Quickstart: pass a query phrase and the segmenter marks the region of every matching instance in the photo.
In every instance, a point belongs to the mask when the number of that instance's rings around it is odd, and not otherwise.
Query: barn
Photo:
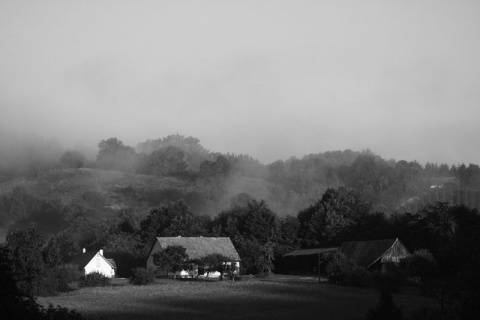
[[[102,249],[98,251],[93,251],[87,252],[84,248],[82,253],[77,255],[72,258],[71,263],[77,265],[78,265],[79,269],[83,271],[85,275],[95,272],[100,273],[107,277],[111,278],[115,277],[117,267],[114,260],[106,258]]]
[[[390,239],[367,241],[353,241],[343,242],[339,248],[339,251],[345,254],[349,258],[356,262],[360,266],[370,270],[378,270],[384,273],[387,271],[389,263],[398,263],[404,258],[410,254],[408,250],[398,238]]]
[[[229,237],[183,237],[177,236],[179,237],[158,237],[156,238],[148,257],[147,262],[147,267],[153,267],[153,255],[161,250],[166,248],[169,246],[181,246],[185,248],[190,260],[198,260],[212,254],[220,254],[229,258],[229,261],[224,261],[228,264],[236,264],[236,270],[240,270],[240,257]],[[187,270],[183,270],[178,274],[183,277],[187,277],[193,274],[195,276],[205,276],[204,267],[193,263],[188,267],[191,269],[189,273]],[[210,273],[209,276],[215,277],[221,274],[217,272],[215,273]],[[160,273],[166,275],[168,271],[164,270]]]

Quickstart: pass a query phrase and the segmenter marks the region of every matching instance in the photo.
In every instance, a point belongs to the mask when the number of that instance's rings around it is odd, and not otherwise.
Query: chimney
[[[103,255],[103,249],[100,249],[99,252],[102,257]]]
[[[86,253],[86,248],[83,248],[83,253]]]

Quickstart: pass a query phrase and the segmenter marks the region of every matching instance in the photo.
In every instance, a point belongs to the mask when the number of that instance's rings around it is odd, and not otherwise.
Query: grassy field
[[[378,303],[378,293],[373,290],[339,287],[326,284],[273,281],[262,281],[255,279],[234,282],[228,281],[176,281],[169,279],[163,279],[150,286],[133,286],[126,284],[119,284],[107,287],[86,288],[52,297],[39,298],[38,302],[46,306],[50,303],[77,310],[90,319],[206,319],[210,320],[221,319],[364,319],[368,310]],[[411,294],[394,295],[394,302],[406,313],[423,306],[434,306],[436,301]]]

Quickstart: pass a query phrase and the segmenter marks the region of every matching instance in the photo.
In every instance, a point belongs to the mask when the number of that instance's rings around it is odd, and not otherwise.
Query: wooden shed
[[[398,263],[404,258],[410,254],[408,250],[398,238],[391,239],[368,241],[355,241],[343,242],[338,250],[344,254],[349,258],[355,261],[360,266],[370,270],[379,270],[383,273],[387,271],[387,267],[388,263]]]

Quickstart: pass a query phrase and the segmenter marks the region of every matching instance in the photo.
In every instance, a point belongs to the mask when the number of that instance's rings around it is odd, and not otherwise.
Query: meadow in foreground
[[[89,319],[206,319],[211,320],[222,319],[363,319],[369,309],[378,303],[378,294],[375,290],[341,287],[325,284],[284,282],[252,280],[235,282],[227,281],[176,281],[169,279],[160,279],[154,285],[144,286],[120,285],[106,287],[86,288],[52,297],[39,298],[38,302],[46,306],[50,303],[77,310]],[[435,306],[434,300],[408,294],[393,295],[395,303],[407,313],[420,307]]]

